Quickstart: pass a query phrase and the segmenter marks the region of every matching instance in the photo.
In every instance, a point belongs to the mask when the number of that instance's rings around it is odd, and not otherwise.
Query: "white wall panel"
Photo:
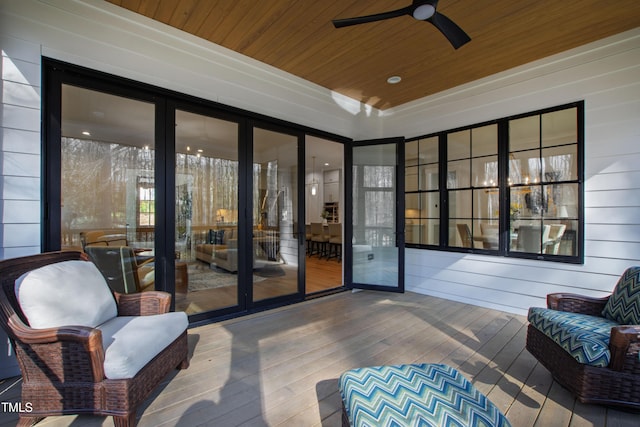
[[[594,207],[636,207],[640,205],[640,181],[637,188],[621,190],[611,190],[591,191],[585,195],[585,205],[587,208]]]
[[[7,152],[16,152],[34,154],[40,154],[41,147],[40,138],[40,132],[17,129],[0,128],[0,150]]]
[[[1,209],[1,220],[3,224],[17,224],[24,223],[39,224],[40,220],[41,210],[40,202],[31,200],[27,201],[19,200],[6,200],[2,202]]]
[[[4,32],[7,24],[7,17],[0,13],[0,48],[2,55],[1,71],[2,79],[2,101],[0,115],[0,204],[2,211],[2,222],[0,226],[0,258],[33,254],[40,252],[40,201],[41,197],[40,126],[41,119],[40,108],[40,64],[41,60],[40,45],[13,37]],[[5,7],[4,2],[0,8]]]

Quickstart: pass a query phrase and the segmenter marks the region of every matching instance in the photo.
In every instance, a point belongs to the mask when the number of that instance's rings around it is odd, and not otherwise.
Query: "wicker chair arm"
[[[172,296],[168,293],[160,291],[150,291],[140,293],[128,294],[114,293],[118,307],[118,316],[140,316],[162,314],[169,311]]]
[[[632,363],[640,365],[640,361],[638,360],[640,348],[640,325],[620,325],[612,328],[611,332],[609,345],[611,353],[611,357],[610,368],[619,371],[625,370],[625,365],[629,359]]]
[[[97,346],[102,347],[102,339],[100,330],[89,327],[81,326],[64,326],[51,328],[39,329],[31,328],[23,323],[15,313],[9,320],[9,325],[17,340],[29,344],[44,344],[65,341],[85,342],[87,347],[92,349]]]
[[[8,324],[11,330],[11,338],[23,348],[30,348],[34,354],[58,355],[59,359],[54,358],[48,365],[50,371],[56,371],[63,375],[64,371],[61,361],[66,359],[64,351],[76,352],[74,359],[76,364],[85,366],[88,377],[95,382],[101,381],[104,377],[104,351],[102,341],[102,332],[94,328],[74,325],[40,329],[32,328],[22,322],[23,321],[15,314],[9,318]],[[78,352],[84,351],[83,356]]]
[[[547,307],[555,310],[593,315],[600,315],[609,297],[598,298],[575,294],[567,293],[553,293],[547,295]]]

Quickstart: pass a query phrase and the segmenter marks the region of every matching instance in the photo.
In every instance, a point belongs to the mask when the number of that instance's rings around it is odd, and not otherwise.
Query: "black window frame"
[[[439,161],[438,165],[439,187],[439,244],[414,243],[406,242],[406,248],[434,250],[536,260],[577,264],[584,264],[584,224],[585,220],[584,205],[584,100],[551,107],[453,129],[433,133],[407,139],[406,143],[432,138],[438,138]],[[509,174],[509,123],[514,120],[543,115],[567,109],[576,109],[577,178],[557,182],[563,184],[572,184],[577,186],[577,211],[574,220],[577,224],[577,229],[573,230],[572,255],[525,252],[510,249],[510,215],[511,203],[510,199],[511,187],[508,182]],[[451,189],[447,189],[447,135],[455,133],[493,125],[497,125],[498,139],[498,159],[499,227],[499,246],[496,250],[476,247],[462,247],[449,245],[450,223],[449,206]],[[413,191],[405,191],[405,195],[427,193],[432,191],[419,188]],[[472,182],[469,190],[479,190],[485,187],[474,187]]]

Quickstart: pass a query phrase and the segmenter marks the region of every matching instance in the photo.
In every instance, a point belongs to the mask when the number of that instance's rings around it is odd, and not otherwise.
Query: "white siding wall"
[[[2,53],[1,76],[2,94],[0,116],[0,208],[1,215],[0,236],[0,258],[7,258],[40,252],[40,200],[41,194],[40,185],[40,49],[38,45],[0,35],[0,46]]]
[[[637,263],[640,256],[640,220],[635,213],[640,202],[640,144],[640,31],[633,31],[591,45],[380,113],[305,81],[98,0],[3,0],[0,4],[0,48],[2,52],[2,80],[0,173],[2,214],[0,249],[2,258],[40,251],[40,62],[43,55],[278,118],[351,137],[355,139],[402,135],[411,137],[582,99],[586,100],[586,264],[581,266],[417,250],[407,250],[407,289],[520,313],[532,304],[542,304],[545,293],[560,290],[601,294],[611,289],[618,274],[627,266]]]
[[[626,267],[640,263],[640,115],[640,30],[633,31],[498,75],[402,106],[385,114],[385,134],[412,137],[580,100],[585,100],[585,265],[575,265],[411,249],[406,252],[406,289],[413,291],[523,314],[530,305],[545,305],[545,295],[549,292],[572,292],[600,296],[612,290],[619,275]]]

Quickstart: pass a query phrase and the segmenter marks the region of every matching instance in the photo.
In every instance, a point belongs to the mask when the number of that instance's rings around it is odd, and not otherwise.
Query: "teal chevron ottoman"
[[[342,374],[339,380],[339,387],[343,403],[343,426],[364,427],[403,427],[407,426],[434,427],[510,427],[510,423],[488,398],[481,393],[462,375],[455,368],[442,364],[407,364],[359,368],[348,371]]]

